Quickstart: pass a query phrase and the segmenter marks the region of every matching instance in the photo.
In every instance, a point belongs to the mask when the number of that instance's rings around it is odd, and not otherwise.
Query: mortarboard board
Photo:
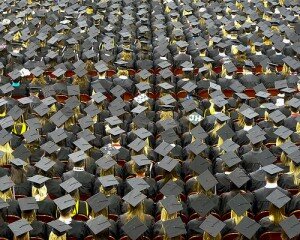
[[[11,116],[7,116],[9,117],[6,117],[0,120],[0,124],[2,128],[3,129],[7,128],[13,125],[14,124],[14,120]]]
[[[38,129],[42,128],[42,124],[40,122],[38,118],[29,118],[31,119],[27,119],[26,122],[29,128],[32,129]]]
[[[39,209],[39,207],[35,198],[33,197],[28,197],[24,198],[19,198],[18,200],[19,206],[21,210],[22,211],[26,211],[35,210]]]
[[[247,175],[242,169],[238,168],[237,168],[229,174],[228,177],[236,186],[240,188],[243,185],[251,179],[247,176]]]
[[[276,189],[272,192],[272,193],[267,196],[266,199],[276,206],[278,208],[282,208],[286,203],[290,201],[290,198],[282,192],[280,190]]]
[[[80,138],[73,142],[74,146],[75,145],[82,151],[86,151],[90,149],[91,147],[92,149],[92,145],[89,144],[88,141],[87,142],[84,138]]]
[[[107,207],[109,204],[109,199],[102,193],[100,192],[95,195],[94,195],[88,199],[87,198],[87,202],[95,214],[99,212],[103,209]]]
[[[23,219],[16,221],[8,225],[8,226],[11,230],[13,233],[15,237],[17,237],[31,231],[33,229],[27,220]]]
[[[210,236],[215,237],[218,235],[225,226],[226,224],[221,221],[212,215],[209,215],[200,226],[200,228],[209,234]]]
[[[207,170],[203,172],[197,177],[197,179],[201,185],[206,191],[213,188],[218,182],[216,179],[209,170]]]
[[[262,166],[262,170],[263,170],[268,174],[272,175],[277,174],[282,171],[284,170],[276,165],[272,164],[271,164],[263,167]]]
[[[158,166],[163,169],[169,172],[170,172],[177,166],[178,162],[179,161],[168,156],[165,156],[159,163],[158,161]]]
[[[80,118],[78,121],[79,124],[82,129],[85,129],[93,125],[94,123],[93,118],[92,120],[91,116],[87,115],[87,116]]]
[[[169,220],[163,222],[163,226],[168,237],[171,238],[181,235],[185,235],[186,234],[186,230],[185,225],[182,221],[181,218],[177,217],[177,218]]]
[[[200,140],[201,139],[197,139],[191,143],[186,147],[196,155],[200,154],[202,152],[206,149],[207,149],[207,145]]]
[[[114,175],[109,175],[105,176],[102,176],[98,178],[98,179],[102,185],[102,186],[106,188],[107,187],[109,187],[114,186],[119,184],[118,180],[116,179]]]
[[[265,98],[268,98],[270,95],[270,93],[262,91],[260,91],[255,94],[257,97]]]
[[[156,147],[154,151],[159,154],[163,156],[166,156],[174,147],[174,146],[168,143],[163,141],[164,142],[162,142]]]
[[[126,180],[128,184],[133,188],[131,189],[134,189],[138,191],[142,191],[149,188],[150,186],[144,179],[140,178],[130,178]]]
[[[1,192],[5,192],[7,189],[11,188],[15,185],[11,178],[8,176],[6,175],[0,178],[0,190]]]
[[[281,126],[275,130],[274,133],[275,134],[280,137],[284,139],[287,139],[292,133],[293,135],[293,131],[283,126]]]
[[[293,152],[289,154],[288,153],[288,157],[292,160],[295,165],[299,166],[300,162],[300,150],[297,150]]]
[[[36,185],[40,186],[44,184],[44,183],[50,179],[50,178],[40,175],[35,175],[35,176],[28,178],[28,182],[29,181]]]
[[[192,170],[198,174],[200,174],[206,171],[211,165],[211,163],[207,160],[203,158],[199,155],[197,155],[194,159],[194,160],[190,162],[189,167]]]
[[[0,198],[0,210],[3,210],[1,209],[6,208],[10,206],[7,202]]]
[[[293,142],[289,141],[288,141],[284,142],[284,143],[280,145],[280,147],[285,153],[290,154],[299,149],[297,145],[296,146]]]
[[[109,228],[111,225],[110,221],[104,216],[102,215],[99,216],[93,219],[88,220],[86,224],[88,226],[92,233],[96,235],[100,233],[104,230]]]
[[[122,230],[131,238],[129,239],[135,240],[137,239],[144,233],[148,230],[147,226],[137,217],[136,216],[133,218],[125,224],[122,228]]]
[[[150,136],[152,136],[152,133],[147,130],[148,129],[142,128],[138,128],[140,129],[134,130],[134,134],[136,134],[139,138],[144,139]]]
[[[214,115],[219,121],[224,122],[230,119],[228,116],[223,113],[218,113]]]
[[[53,221],[52,221],[48,223],[47,224],[53,229],[60,234],[57,235],[62,235],[69,230],[73,228],[69,225],[59,220],[55,220]]]
[[[111,156],[107,155],[106,155],[102,157],[96,161],[96,164],[101,168],[105,170],[106,170],[112,167],[116,164],[116,162]]]
[[[192,123],[193,125],[197,125],[203,118],[201,115],[196,112],[191,113],[188,117],[188,121]],[[193,129],[195,129],[194,127]]]
[[[183,210],[182,203],[177,200],[176,196],[172,195],[173,196],[168,196],[162,200],[160,202],[169,214],[173,214],[182,210]]]
[[[57,206],[61,211],[71,207],[75,206],[75,200],[68,194],[66,195],[61,197],[53,200]]]
[[[263,166],[267,166],[271,164],[276,161],[276,157],[267,149],[264,149],[263,151],[257,154],[258,155],[253,158]]]
[[[52,168],[55,164],[55,161],[52,161],[51,159],[44,157],[42,157],[41,160],[36,163],[35,166],[36,167],[46,172]]]
[[[11,160],[10,163],[17,167],[22,167],[26,165],[27,165],[27,163],[21,159],[19,158],[15,158]]]
[[[68,117],[65,115],[64,114],[62,111],[59,111],[57,112],[53,115],[50,117],[50,119],[57,127],[59,127],[63,124],[68,120]]]
[[[64,130],[64,129],[59,128],[54,131],[49,133],[49,135],[54,142],[57,143],[65,139],[66,137],[67,139],[67,135]]]
[[[142,149],[143,149],[146,143],[146,142],[141,139],[137,138],[135,140],[128,145],[128,147],[132,149],[137,152],[138,152]]]
[[[240,193],[235,196],[227,203],[230,208],[239,216],[242,216],[251,206],[251,205]]]
[[[146,198],[147,198],[146,195],[145,195],[139,191],[135,189],[134,189],[131,191],[122,198],[122,199],[128,203],[133,207],[137,206],[138,204]]]
[[[19,160],[27,160],[31,155],[30,149],[29,151],[27,148],[23,145],[25,144],[22,144],[18,146],[12,153],[13,156],[17,159],[17,158],[19,159],[18,161],[20,164]],[[22,162],[23,166],[27,164],[25,161],[23,164]]]
[[[230,139],[227,139],[227,140],[223,142],[223,144],[219,147],[222,149],[226,151],[227,152],[232,152],[236,151],[239,147],[239,145],[234,142]]]
[[[230,128],[228,124],[225,124],[224,126],[217,131],[218,136],[222,138],[224,140],[231,138],[235,135],[234,131]]]
[[[165,196],[169,196],[173,195],[178,196],[181,192],[182,194],[183,189],[177,184],[174,181],[170,180],[160,189],[160,192]]]
[[[68,193],[70,193],[76,190],[82,186],[83,185],[79,182],[73,177],[61,183],[60,186],[62,188]]]
[[[10,84],[12,83],[8,83],[3,85],[0,87],[0,90],[5,94],[14,90],[14,87]]]
[[[117,127],[109,129],[109,133],[112,135],[116,136],[121,134],[125,132],[124,130],[119,127]]]
[[[19,107],[16,105],[11,109],[9,110],[8,115],[10,116],[15,120],[17,120],[24,112],[24,110],[23,110]]]
[[[163,140],[164,141],[171,144],[179,139],[179,138],[176,133],[171,127],[170,129],[168,129],[161,133],[161,137]]]
[[[293,215],[289,217],[284,219],[284,220],[279,223],[279,224],[284,231],[290,239],[291,239],[299,235],[300,233],[300,224],[299,219],[297,219],[295,215]]]
[[[226,164],[228,167],[231,167],[241,162],[242,160],[233,152],[227,152],[223,154],[220,157]]]
[[[141,166],[139,167],[147,165],[151,164],[151,161],[143,154],[139,154],[141,155],[135,155],[131,157],[134,162],[139,166]]]
[[[205,217],[215,206],[215,202],[204,194],[203,193],[199,193],[196,198],[190,198],[190,204],[191,206],[194,210],[196,212],[202,217]]]
[[[250,218],[246,216],[233,228],[237,231],[249,239],[251,239],[255,234],[260,227],[260,224],[259,224]]]
[[[82,151],[79,151],[72,153],[68,155],[71,161],[74,163],[85,160],[87,157],[87,155],[83,152],[85,151],[80,150]]]
[[[30,143],[34,141],[39,139],[40,137],[39,131],[38,130],[30,129],[23,134],[23,135],[27,143]]]
[[[183,102],[181,102],[182,107],[183,107],[186,112],[189,112],[197,108],[197,103],[192,99],[188,99]]]
[[[4,145],[9,141],[12,139],[12,135],[7,131],[4,129],[3,128],[0,132],[0,145]]]
[[[176,102],[176,99],[175,99],[169,94],[166,95],[160,98],[160,101],[164,103],[166,105],[172,104],[172,103]]]

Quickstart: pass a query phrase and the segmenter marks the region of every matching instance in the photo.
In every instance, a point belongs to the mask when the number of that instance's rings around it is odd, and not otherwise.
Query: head
[[[48,195],[47,190],[47,188],[45,184],[41,185],[43,186],[37,186],[33,185],[32,188],[32,196],[35,197],[36,201],[41,201],[45,199]]]
[[[29,233],[29,232],[22,235],[18,236],[14,236],[13,240],[30,240],[30,236]]]
[[[279,225],[280,222],[282,221],[286,218],[285,215],[285,209],[284,207],[280,208],[276,207],[275,205],[271,203],[269,207],[269,218],[274,224]]]
[[[23,167],[19,167],[15,166],[12,163],[11,170],[11,177],[12,181],[16,184],[19,184],[25,182],[27,180],[26,173],[25,169]]]
[[[56,235],[52,230],[49,236],[49,240],[67,240],[67,234],[65,233],[62,235]]]
[[[134,207],[129,204],[128,205],[128,211],[126,213],[126,218],[127,222],[131,220],[132,218],[137,217],[143,222],[144,222],[145,218],[144,208],[144,204],[145,203],[141,202],[139,204]]]
[[[265,179],[266,183],[277,183],[278,179],[278,174],[272,174],[266,173]]]
[[[29,210],[27,211],[22,211],[21,215],[22,219],[24,219],[28,221],[30,223],[31,223],[36,220],[36,211],[34,210]]]

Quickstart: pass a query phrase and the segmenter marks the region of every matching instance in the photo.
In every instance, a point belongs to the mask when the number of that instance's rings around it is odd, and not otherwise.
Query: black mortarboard
[[[240,188],[243,185],[250,180],[250,179],[242,169],[238,168],[237,168],[229,174],[228,177],[236,186]]]
[[[231,138],[235,135],[234,131],[230,128],[228,124],[225,124],[224,126],[217,131],[217,134],[224,140]]]
[[[109,199],[102,193],[100,192],[86,200],[89,205],[95,214],[99,212],[103,209],[107,207],[109,204]]]
[[[102,176],[98,178],[98,179],[104,188],[114,186],[119,184],[118,180],[116,179],[114,175],[109,175],[105,176]]]
[[[21,159],[19,158],[15,158],[13,159],[9,162],[12,162],[10,163],[17,167],[22,167],[26,165],[27,165],[27,163]]]
[[[146,129],[144,128],[140,128],[138,129],[133,131],[139,138],[144,139],[152,135],[153,134]]]
[[[137,206],[138,204],[146,198],[147,198],[146,195],[145,195],[139,191],[135,189],[134,189],[131,191],[122,198],[122,199],[128,203],[133,207]]]
[[[0,198],[0,210],[3,210],[1,209],[6,208],[10,206],[7,202]]]
[[[46,104],[42,103],[41,104],[34,108],[34,111],[40,115],[38,116],[43,116],[49,112],[50,110]]]
[[[210,236],[215,237],[218,235],[225,226],[226,224],[221,221],[217,218],[212,215],[209,215],[200,226],[200,228],[209,234]]]
[[[181,201],[180,203],[176,197],[177,196],[171,195],[173,196],[169,196],[160,201],[161,203],[168,213],[169,214],[173,214],[182,210],[183,209]]]
[[[223,142],[223,144],[219,147],[222,149],[226,151],[227,152],[232,152],[236,151],[239,147],[239,145],[234,142],[230,139],[227,139],[227,140]]]
[[[19,198],[18,201],[21,211],[26,211],[35,210],[39,209],[39,207],[35,198],[33,197],[28,197],[24,198]]]
[[[174,146],[168,143],[163,141],[163,142],[160,143],[162,144],[158,144],[160,145],[156,147],[154,151],[159,154],[163,156],[166,156],[174,147]]]
[[[221,112],[222,113],[217,113],[214,115],[219,121],[224,122],[230,119],[228,116]]]
[[[281,126],[275,130],[274,133],[275,134],[281,138],[286,139],[292,134],[293,134],[293,131],[283,126]]]
[[[28,182],[29,181],[36,185],[40,185],[39,186],[44,184],[44,183],[50,179],[50,178],[40,175],[35,175],[35,176],[28,178]]]
[[[88,141],[87,142],[84,138],[80,138],[78,139],[72,143],[77,146],[80,150],[85,151],[90,150],[88,149],[92,148],[92,145],[89,144]]]
[[[158,166],[167,171],[170,172],[175,168],[178,163],[178,160],[172,158],[168,156],[165,156],[158,164]]]
[[[59,209],[60,210],[64,210],[68,208],[73,207],[75,204],[75,200],[71,197],[72,196],[68,194],[66,195],[61,197],[53,200]]]
[[[264,91],[260,91],[255,94],[257,97],[265,98],[268,98],[270,95],[270,93]]]
[[[169,129],[168,129],[161,133],[161,137],[163,140],[164,141],[171,144],[178,140],[179,138],[175,131],[171,128]]]
[[[26,122],[29,128],[32,129],[38,129],[42,128],[42,124],[40,122],[38,118],[29,118],[31,119],[27,119]]]
[[[4,129],[3,128],[0,132],[0,145],[5,145],[5,143],[6,143],[12,139],[12,135],[7,131]]]
[[[36,163],[35,166],[36,167],[46,172],[52,168],[55,164],[55,161],[52,161],[51,159],[44,157],[42,157],[41,160]]]
[[[180,194],[183,190],[180,186],[173,181],[171,180],[169,180],[160,190],[161,193],[165,196],[169,196],[174,195],[176,196]]]
[[[66,137],[67,139],[67,135],[63,129],[59,128],[54,131],[49,133],[49,135],[54,142],[57,143],[65,139]]]
[[[197,125],[203,118],[199,113],[195,112],[191,113],[188,117],[189,123],[190,121],[193,125]],[[201,127],[200,124],[199,126]],[[193,130],[195,129],[194,127]]]
[[[132,156],[132,160],[139,166],[143,166],[151,164],[151,161],[143,154],[139,155],[136,155]]]
[[[276,161],[276,157],[267,149],[264,149],[263,151],[257,154],[254,158],[257,162],[259,162],[262,166],[266,166],[271,164]]]
[[[289,154],[288,153],[288,157],[292,160],[294,164],[298,166],[300,163],[300,150],[297,150],[293,152]]]
[[[45,151],[50,154],[52,154],[52,153],[57,151],[58,149],[59,151],[59,146],[55,143],[51,141],[49,141],[41,145],[41,149]]]
[[[235,196],[227,203],[230,208],[239,216],[242,216],[251,206],[247,199],[245,199],[240,193]]]
[[[97,103],[99,103],[106,99],[107,97],[100,92],[98,92],[94,94],[90,97]]]
[[[33,229],[28,221],[24,219],[23,219],[16,221],[8,225],[8,226],[14,234],[14,236],[18,237],[19,236],[31,231]]]
[[[57,232],[60,233],[57,235],[62,235],[69,230],[73,228],[69,225],[59,220],[55,220],[50,222],[49,221],[48,225]]]
[[[79,182],[73,177],[69,179],[60,184],[61,188],[62,188],[68,193],[70,193],[74,191],[82,186],[83,185]]]
[[[295,215],[293,215],[289,217],[284,219],[284,220],[279,223],[279,224],[284,231],[290,239],[291,239],[299,235],[300,233],[300,224],[299,219],[297,219]]]
[[[290,141],[288,141],[284,142],[284,143],[280,145],[280,147],[284,152],[288,154],[292,153],[297,150],[299,149],[297,145]]]
[[[17,120],[24,112],[24,110],[23,110],[19,107],[16,105],[11,109],[9,110],[8,115],[10,116],[15,120]]]
[[[168,220],[163,222],[163,226],[168,237],[171,238],[181,235],[185,235],[186,233],[186,229],[184,224],[180,217],[174,219]]]
[[[259,224],[250,218],[246,216],[233,228],[237,231],[248,238],[249,239],[251,239],[255,234],[260,227],[260,224]]]
[[[0,87],[0,90],[5,94],[14,90],[14,87],[10,84],[12,83],[8,83],[3,85]]]
[[[262,167],[262,171],[263,170],[267,173],[271,175],[277,174],[278,173],[282,171],[283,171],[283,169],[276,165],[272,164]]]
[[[195,172],[199,174],[200,174],[206,171],[211,165],[211,163],[207,160],[203,158],[199,155],[197,155],[194,159],[189,165],[189,168]]]
[[[103,230],[108,229],[111,225],[110,221],[104,216],[102,215],[99,216],[93,219],[88,220],[87,223],[86,223],[90,230],[96,235],[103,231]]]
[[[186,147],[196,155],[200,154],[203,150],[204,151],[207,147],[208,146],[199,139],[197,139],[191,143]]]
[[[87,155],[83,152],[85,151],[79,151],[72,153],[68,155],[71,161],[74,163],[85,160],[87,157]]]
[[[134,189],[138,191],[142,191],[149,188],[150,186],[144,179],[140,178],[130,178],[126,180],[128,184],[133,188],[131,189]]]
[[[0,124],[2,128],[3,129],[7,128],[13,125],[14,123],[14,119],[10,116],[7,117],[0,120]]]
[[[6,175],[0,178],[0,190],[1,192],[5,192],[8,189],[14,186],[15,185],[14,183],[9,176]]]
[[[202,217],[205,217],[215,206],[215,202],[207,196],[205,194],[201,193],[195,198],[190,198],[190,204],[191,206],[194,210],[196,212]]]
[[[97,160],[96,163],[99,167],[105,170],[106,170],[112,167],[116,164],[116,161],[109,155],[104,155],[104,156]]]
[[[233,152],[227,152],[223,154],[220,157],[226,164],[228,167],[231,167],[241,162],[242,160]]]
[[[207,170],[205,171],[198,176],[197,179],[201,185],[206,191],[213,188],[218,182],[216,179],[209,170]]]
[[[161,101],[166,105],[172,104],[172,103],[176,102],[176,99],[175,99],[169,94],[166,95],[160,98],[160,102]]]
[[[147,226],[137,217],[136,216],[133,218],[125,224],[122,228],[122,230],[131,238],[129,239],[135,240],[137,239],[144,233],[148,230]]]
[[[283,207],[286,203],[290,201],[290,198],[281,191],[277,189],[275,189],[272,193],[267,196],[266,199],[276,206],[278,208],[279,208]]]

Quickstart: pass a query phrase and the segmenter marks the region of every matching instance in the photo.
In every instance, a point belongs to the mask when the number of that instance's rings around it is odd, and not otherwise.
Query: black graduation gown
[[[251,191],[252,192],[265,186],[266,185],[265,178],[266,174],[264,170],[260,169],[258,169],[258,170],[249,174],[250,180],[248,181],[247,190]]]
[[[220,210],[222,214],[226,214],[226,213],[231,211],[231,209],[229,205],[228,207],[228,202],[238,194],[240,193],[248,202],[252,205],[254,201],[254,197],[252,193],[248,192],[234,191],[229,191],[231,192],[224,193],[221,195],[221,199]],[[251,208],[247,211],[252,211],[252,208]]]
[[[286,189],[298,189],[299,185],[298,187],[295,183],[294,185],[294,175],[290,173],[286,173],[284,174],[283,174],[279,177],[278,184],[281,188]]]
[[[273,223],[269,218],[270,217],[266,217],[262,218],[259,222],[260,226],[261,225],[257,232],[257,237],[259,238],[263,233],[268,232],[282,232],[282,230],[280,226]]]
[[[62,182],[63,181],[59,178],[51,178],[53,179],[49,179],[45,184],[47,188],[47,191],[50,197],[54,199],[57,198],[58,198],[64,195],[63,190],[60,186],[60,185]]]
[[[189,238],[193,236],[199,236],[197,235],[201,236],[205,233],[204,232],[200,227],[200,226],[203,222],[206,219],[202,218],[198,218],[196,219],[190,220],[187,225],[186,227],[187,231],[187,237]]]
[[[147,185],[151,186],[149,188],[142,191],[147,197],[154,198],[156,196],[157,192],[157,187],[156,182],[153,178],[145,177],[142,179],[149,184]],[[130,191],[134,189],[125,181],[124,183],[123,194],[125,195],[130,192]]]
[[[300,194],[296,194],[298,195],[294,195],[289,203],[288,210],[287,209],[287,214],[291,214],[293,211],[298,210],[300,209]]]
[[[20,195],[31,196],[32,193],[31,184],[30,182],[26,180],[25,182],[18,184],[17,183],[14,187],[15,195]]]
[[[260,163],[258,161],[257,156],[258,156],[260,152],[254,151],[252,150],[242,155],[242,160],[241,164],[245,171],[249,173],[258,170],[260,167]]]
[[[217,191],[218,195],[219,194],[230,191],[230,180],[227,174],[223,173],[217,173],[215,176],[218,182],[217,187],[216,185]]]
[[[209,201],[213,202],[214,206],[211,211],[212,212],[220,213],[220,196],[214,195],[211,196],[206,196],[211,200]],[[189,214],[190,215],[194,213],[195,212],[193,208],[192,207],[192,203],[198,199],[200,194],[191,194],[193,195],[189,195],[187,201],[187,206]]]
[[[40,221],[35,220],[31,223],[31,227],[34,229],[29,232],[31,238],[32,237],[39,237],[43,239],[46,239],[46,227],[45,223],[44,223]]]
[[[88,236],[88,232],[89,233],[87,225],[84,222],[72,220],[70,224],[69,225],[73,228],[67,231],[67,236],[74,237],[78,238],[76,239],[79,240],[84,240],[85,237]]]
[[[9,239],[13,239],[13,235],[14,237],[13,233],[8,226],[8,223],[4,222],[0,224],[0,237]]]
[[[37,201],[39,208],[37,211],[37,215],[45,215],[52,216],[54,218],[58,217],[57,216],[57,209],[56,205],[53,200],[47,198],[41,201]]]

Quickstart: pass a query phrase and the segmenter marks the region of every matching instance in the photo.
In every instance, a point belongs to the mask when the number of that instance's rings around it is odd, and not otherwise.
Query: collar
[[[262,52],[260,51],[255,53],[257,54],[255,55],[262,55]]]
[[[250,131],[248,130],[252,129],[252,126],[249,126],[245,125],[244,128],[245,131]]]
[[[225,78],[228,79],[233,79],[233,77],[228,75],[226,75]]]
[[[76,172],[83,171],[84,171],[84,168],[82,167],[73,167],[73,171],[78,171]]]
[[[267,183],[265,186],[265,188],[274,188],[278,187],[277,183]]]
[[[282,53],[278,52],[276,52],[275,55],[282,55]]]

